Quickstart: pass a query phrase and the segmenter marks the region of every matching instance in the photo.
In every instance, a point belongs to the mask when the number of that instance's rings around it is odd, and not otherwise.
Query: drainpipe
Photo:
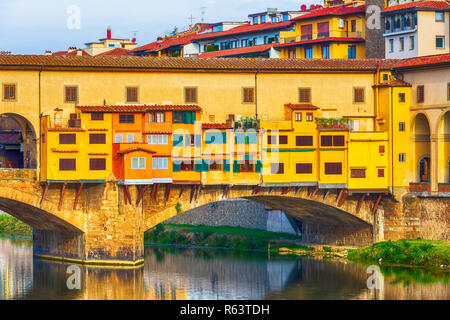
[[[255,112],[256,120],[258,120],[258,96],[257,77],[260,72],[260,69],[258,69],[255,74]]]
[[[39,186],[41,182],[41,158],[42,160],[41,151],[41,139],[42,135],[41,120],[42,115],[41,112],[41,75],[44,65],[42,64],[38,74],[38,110],[39,114],[38,118],[39,122],[39,135],[37,138],[37,140],[39,144],[39,162],[37,166],[39,169],[39,176],[38,174],[39,180]]]
[[[376,72],[375,78],[376,76],[375,82],[376,86],[375,91],[375,110],[374,127],[374,131],[378,131],[376,129],[377,124],[376,124],[378,116],[379,116],[379,93],[380,75],[380,64],[378,61],[377,65]]]
[[[391,118],[390,123],[391,135],[390,133],[391,139],[391,172],[392,194],[394,197],[394,134],[393,130],[394,126],[393,121],[393,87],[391,87],[390,90],[390,110]]]

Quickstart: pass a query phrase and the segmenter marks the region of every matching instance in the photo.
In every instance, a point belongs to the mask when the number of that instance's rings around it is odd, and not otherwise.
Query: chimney
[[[77,52],[77,56],[82,56],[83,52],[81,49],[78,49]]]
[[[46,52],[45,50],[45,55],[48,56],[52,55],[52,51],[48,50]]]
[[[72,52],[73,51],[77,50],[77,48],[72,46],[68,48],[68,53]]]
[[[107,32],[107,39],[111,39],[112,37],[112,32],[110,27],[108,27]]]

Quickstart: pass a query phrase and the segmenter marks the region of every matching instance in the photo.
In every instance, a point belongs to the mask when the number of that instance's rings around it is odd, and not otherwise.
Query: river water
[[[191,299],[195,300],[210,299],[250,299],[254,300],[277,299],[299,300],[308,299],[441,299],[450,300],[450,274],[416,268],[394,268],[382,267],[379,277],[376,272],[369,281],[372,290],[368,288],[368,279],[374,271],[368,272],[367,265],[305,257],[276,256],[259,253],[209,249],[192,249],[168,247],[147,247],[145,251],[145,267],[134,269],[118,269],[90,267],[43,261],[33,258],[31,239],[24,237],[12,237],[2,235],[0,239],[0,300],[11,299],[112,299],[155,300]]]

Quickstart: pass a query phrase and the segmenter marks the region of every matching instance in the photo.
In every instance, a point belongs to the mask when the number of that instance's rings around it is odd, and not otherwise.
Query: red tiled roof
[[[224,57],[232,56],[237,55],[249,53],[253,53],[264,52],[268,50],[275,45],[273,44],[269,44],[265,45],[253,46],[249,47],[239,48],[224,50],[210,52],[206,52],[199,55],[196,57],[203,58]]]
[[[96,55],[99,56],[130,56],[134,55],[132,50],[130,50],[122,48],[116,48],[100,54]]]
[[[352,14],[365,13],[365,5],[361,5],[356,7],[351,5],[339,5],[341,6],[336,6],[324,8],[316,9],[308,13],[292,19],[292,21],[295,21],[308,19],[315,18],[323,16],[341,16],[348,15]]]
[[[121,155],[139,151],[144,152],[151,154],[155,154],[156,152],[142,148],[138,147],[133,147],[135,148],[131,148],[123,150],[118,151],[117,154],[121,154]]]
[[[200,40],[222,37],[226,36],[233,35],[248,33],[252,33],[261,31],[265,31],[275,29],[286,28],[292,25],[291,20],[286,22],[274,23],[268,23],[252,25],[250,23],[243,25],[235,27],[226,31],[205,33],[197,35],[194,39],[195,41]]]
[[[134,49],[134,51],[156,52],[163,50],[167,48],[175,46],[184,45],[189,43],[198,35],[195,33],[187,35],[178,37],[179,38],[173,38],[161,41],[162,42],[154,42],[138,48]]]
[[[444,64],[450,64],[450,53],[446,53],[448,54],[435,55],[425,56],[406,59],[400,60],[399,61],[394,67],[395,69],[399,69],[413,67],[424,66],[428,66]]]
[[[323,38],[319,39],[309,40],[294,42],[280,44],[274,45],[277,47],[284,47],[300,45],[313,43],[322,42],[364,42],[365,40],[364,38],[352,37],[330,37],[326,38]]]
[[[117,112],[124,113],[143,113],[153,111],[199,111],[203,110],[198,106],[194,105],[118,105],[114,106],[77,106],[78,109],[83,112],[94,112],[117,113]]]
[[[416,1],[418,2],[413,2],[401,4],[389,7],[381,11],[383,13],[401,10],[413,8],[415,8],[419,10],[422,9],[438,9],[440,10],[445,9],[449,9],[450,11],[450,4],[446,3],[446,1]]]
[[[77,51],[80,50],[81,50],[81,55],[84,56],[90,56],[86,51],[81,49],[77,49],[77,50],[69,51],[71,52],[65,51],[60,51],[53,53],[52,52],[52,56],[78,56],[78,55]]]
[[[0,69],[17,70],[24,70],[87,71],[110,71],[141,72],[173,70],[190,72],[205,71],[209,70],[219,72],[231,70],[252,71],[256,70],[265,71],[281,71],[328,70],[339,70],[371,71],[376,70],[378,63],[383,71],[391,68],[400,60],[388,59],[272,59],[250,58],[229,58],[225,59],[207,58],[165,58],[121,56],[83,57],[79,56],[67,57],[36,55],[0,55]]]
[[[203,123],[202,126],[203,129],[231,129],[232,127],[232,126],[225,123]]]
[[[284,106],[292,109],[293,110],[316,110],[320,108],[311,104],[292,104],[288,103],[290,104],[285,104]]]

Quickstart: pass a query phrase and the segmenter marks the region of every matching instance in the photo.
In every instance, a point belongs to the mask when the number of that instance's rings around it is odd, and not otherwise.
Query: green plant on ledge
[[[241,119],[235,122],[235,129],[241,128],[246,129],[254,128],[257,129],[258,127],[258,120],[257,122],[256,118],[249,118],[248,116],[246,117]]]
[[[318,126],[319,127],[328,128],[326,127],[337,126],[343,126],[348,127],[349,121],[349,119],[347,118],[316,118],[316,122]]]
[[[179,202],[175,205],[175,208],[177,212],[177,214],[181,214],[182,212],[182,204],[183,203]]]

